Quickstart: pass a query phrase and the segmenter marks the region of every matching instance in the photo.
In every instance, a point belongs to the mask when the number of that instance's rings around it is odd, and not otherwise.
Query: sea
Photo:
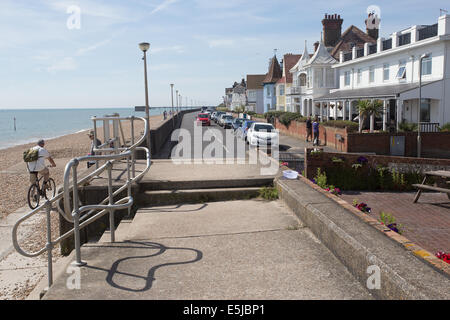
[[[40,138],[49,139],[86,130],[93,128],[92,116],[102,117],[103,116],[118,113],[121,117],[130,116],[144,117],[146,112],[136,112],[134,108],[98,108],[46,109],[0,109],[0,150],[14,146],[33,142],[37,142]],[[163,114],[163,110],[170,111],[172,107],[151,107],[149,112],[150,116]],[[190,108],[181,108],[185,110]]]

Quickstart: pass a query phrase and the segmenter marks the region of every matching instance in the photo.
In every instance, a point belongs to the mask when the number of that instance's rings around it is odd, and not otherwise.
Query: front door
[[[388,122],[387,124],[389,132],[396,132],[397,114],[396,101],[395,99],[391,99],[389,100],[388,113]]]

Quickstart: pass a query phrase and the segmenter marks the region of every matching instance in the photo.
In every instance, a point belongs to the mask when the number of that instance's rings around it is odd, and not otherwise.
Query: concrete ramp
[[[189,299],[371,299],[370,295],[350,274],[346,269],[312,234],[308,229],[303,227],[294,215],[279,201],[246,200],[144,208],[140,208],[132,221],[124,221],[120,224],[116,234],[118,242],[108,244],[106,235],[98,244],[87,244],[82,247],[82,257],[89,265],[80,268],[81,274],[80,289],[69,290],[66,285],[69,274],[63,274],[57,280],[43,299]]]

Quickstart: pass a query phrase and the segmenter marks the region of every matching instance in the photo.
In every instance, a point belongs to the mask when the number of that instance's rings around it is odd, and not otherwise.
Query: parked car
[[[255,121],[247,120],[246,119],[238,130],[236,135],[245,141],[247,141],[247,134],[248,130],[250,127]]]
[[[210,120],[210,115],[207,113],[199,113],[196,120],[197,124],[199,124],[209,126],[211,125]]]
[[[215,111],[211,113],[211,119],[214,120],[217,112]]]
[[[218,123],[221,116],[221,115],[225,114],[225,112],[219,111],[217,112],[216,113],[214,119],[215,122]]]
[[[248,130],[247,137],[247,142],[252,146],[259,146],[260,144],[265,145],[271,145],[274,138],[278,137],[278,132],[272,124],[260,122],[254,122]]]
[[[220,117],[219,125],[226,129],[228,128],[232,128],[233,115],[224,114]]]
[[[234,118],[232,123],[232,127],[235,132],[236,132],[236,131],[240,126],[241,128],[241,126],[246,119],[240,118]]]

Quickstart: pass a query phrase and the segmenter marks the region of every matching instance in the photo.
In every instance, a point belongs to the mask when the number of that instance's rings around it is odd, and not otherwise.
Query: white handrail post
[[[96,145],[97,137],[97,130],[96,119],[94,118],[96,118],[94,115],[93,120],[94,137],[94,142],[93,140],[94,145],[94,149],[98,147]],[[97,170],[99,167],[99,162],[97,161],[95,161],[96,167]]]
[[[112,162],[108,160],[108,169],[107,167],[108,173],[108,187],[109,201],[109,205],[113,205],[114,203],[113,199],[112,182]],[[114,214],[115,210],[111,209],[109,209],[110,230],[111,238],[111,242],[115,242],[115,231],[114,218]]]
[[[53,279],[52,258],[52,252],[53,246],[51,238],[51,212],[50,214],[51,208],[51,203],[48,199],[46,202],[46,207],[47,227],[47,242],[46,247],[48,258],[48,288],[50,288],[53,283]]]
[[[130,200],[131,194],[131,182],[130,165],[130,156],[128,156],[127,159],[127,195]],[[128,207],[128,216],[130,216],[131,212],[131,207]]]
[[[134,146],[135,142],[134,124],[134,116],[132,116],[131,119],[131,136],[132,146]],[[135,152],[135,148],[133,148],[132,153],[132,177],[135,178],[135,158],[136,160]]]
[[[76,260],[73,264],[77,266],[82,266],[87,263],[81,260],[81,244],[80,235],[79,220],[80,216],[79,207],[78,191],[77,178],[77,169],[79,162],[76,158],[74,164],[72,168],[73,172],[73,209],[74,231],[74,241],[76,253]]]

